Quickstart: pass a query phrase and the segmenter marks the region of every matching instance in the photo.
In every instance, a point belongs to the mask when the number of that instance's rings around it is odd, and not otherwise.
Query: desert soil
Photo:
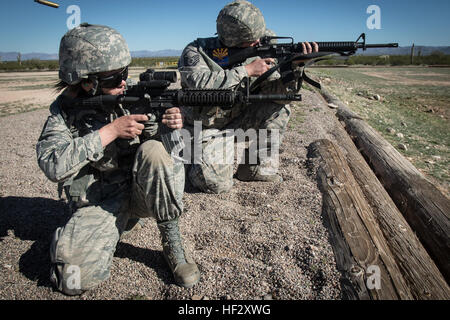
[[[292,105],[292,119],[282,146],[280,172],[284,179],[284,183],[241,182],[237,180],[231,192],[219,195],[199,193],[192,189],[185,193],[184,201],[186,209],[181,220],[182,233],[201,271],[201,282],[192,288],[186,289],[176,286],[165,263],[155,221],[148,220],[144,226],[119,242],[113,260],[110,278],[96,288],[78,297],[67,297],[53,290],[49,280],[49,243],[54,230],[68,221],[70,214],[65,201],[58,199],[56,185],[48,180],[37,166],[35,145],[48,114],[48,108],[0,117],[0,299],[240,299],[341,299],[341,293],[337,269],[327,230],[323,223],[321,194],[317,185],[315,171],[307,166],[307,147],[317,139],[326,138],[334,140],[332,132],[337,124],[333,112],[319,96],[310,91],[303,90],[303,101]],[[43,88],[35,99],[40,103],[50,103],[55,96],[49,96],[51,89]]]
[[[439,81],[435,81],[431,80],[431,76],[434,79],[441,77],[443,75],[435,73],[415,74],[411,73],[407,75],[410,77],[415,76],[425,76],[430,77],[430,79],[424,80],[409,78],[402,76],[398,75],[395,71],[389,72],[361,72],[364,74],[370,76],[377,77],[382,79],[394,81],[398,84],[405,85],[410,85],[412,86],[417,85],[440,86],[450,86],[450,81],[444,81],[446,80]]]

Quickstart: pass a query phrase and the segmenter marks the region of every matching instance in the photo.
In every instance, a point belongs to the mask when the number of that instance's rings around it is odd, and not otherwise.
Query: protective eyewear
[[[125,67],[124,69],[111,75],[100,77],[99,75],[98,80],[100,87],[105,88],[117,88],[121,86],[122,81],[127,79],[128,77],[128,67]]]

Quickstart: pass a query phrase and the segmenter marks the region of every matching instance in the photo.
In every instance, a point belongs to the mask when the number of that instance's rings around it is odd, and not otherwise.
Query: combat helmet
[[[220,41],[225,45],[229,47],[234,47],[244,42],[249,42],[254,41],[262,37],[265,33],[266,27],[264,18],[260,10],[248,1],[242,0],[238,0],[228,4],[220,11],[216,21],[217,25],[217,33]]]
[[[127,66],[131,63],[131,57],[127,43],[121,35],[115,30],[106,26],[83,23],[69,31],[62,37],[59,50],[59,78],[66,83],[70,85],[76,84],[83,79],[87,79],[88,75],[96,73],[110,71],[123,68]]]

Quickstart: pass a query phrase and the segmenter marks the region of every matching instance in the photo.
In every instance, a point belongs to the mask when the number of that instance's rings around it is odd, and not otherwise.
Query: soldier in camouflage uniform
[[[60,193],[64,189],[73,213],[66,225],[56,230],[50,247],[51,267],[51,280],[57,290],[69,295],[77,295],[94,287],[109,277],[111,263],[116,246],[123,232],[132,228],[140,218],[155,218],[161,234],[164,255],[174,275],[176,283],[185,287],[191,287],[199,281],[200,274],[197,266],[183,247],[177,220],[183,211],[184,169],[182,164],[174,162],[158,139],[158,126],[152,114],[131,115],[124,109],[108,114],[100,110],[86,110],[73,107],[74,99],[102,94],[121,95],[125,87],[131,58],[127,44],[121,35],[115,30],[105,26],[83,24],[66,33],[61,40],[59,57],[60,67],[58,89],[65,89],[50,107],[51,114],[45,124],[36,147],[39,166],[50,180],[59,183]],[[174,129],[183,127],[179,108],[170,108],[163,116],[162,124]]]
[[[194,122],[201,121],[202,131],[197,141],[201,141],[203,154],[188,167],[187,176],[193,185],[204,192],[213,193],[229,192],[233,184],[233,165],[230,160],[234,146],[234,137],[226,133],[231,130],[265,129],[266,135],[256,143],[255,155],[249,148],[245,151],[244,162],[240,161],[236,174],[237,179],[244,181],[259,181],[282,182],[282,178],[277,172],[278,150],[291,113],[289,106],[282,101],[254,103],[249,106],[236,105],[230,110],[224,110],[219,107],[183,108],[182,112],[185,117],[185,128],[193,131]],[[217,37],[207,38],[199,38],[186,46],[179,61],[182,87],[189,88],[229,89],[236,86],[247,76],[253,81],[273,66],[275,59],[248,58],[244,63],[228,67],[227,63],[229,48],[235,49],[258,45],[261,37],[267,35],[274,36],[273,32],[266,28],[265,22],[260,10],[247,1],[239,0],[227,4],[220,12],[217,18]],[[266,94],[273,93],[283,94],[294,89],[294,81],[283,85],[279,73],[275,72],[262,83],[260,93]],[[310,43],[303,43],[304,53],[319,51],[315,43],[313,49]],[[222,162],[216,155],[223,156]]]

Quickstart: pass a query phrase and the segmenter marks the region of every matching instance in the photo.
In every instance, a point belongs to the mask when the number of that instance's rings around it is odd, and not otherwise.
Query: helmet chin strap
[[[100,88],[99,87],[99,83],[96,76],[89,76],[88,79],[92,85],[92,88],[88,91],[87,92],[88,95],[93,96],[97,95],[98,92]]]

